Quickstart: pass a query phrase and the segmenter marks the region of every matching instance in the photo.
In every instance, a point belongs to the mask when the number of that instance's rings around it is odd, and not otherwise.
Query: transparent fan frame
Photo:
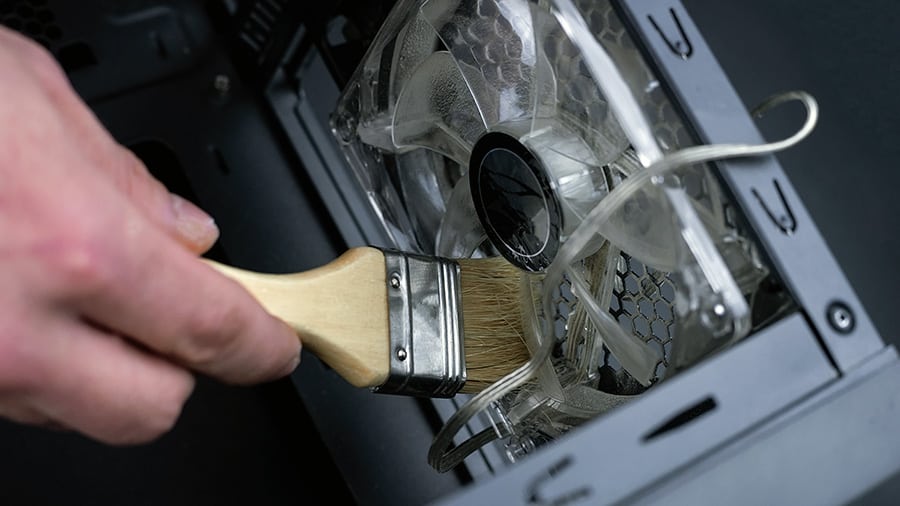
[[[525,339],[538,361],[514,380],[478,395],[455,422],[463,422],[477,412],[489,419],[491,433],[469,440],[453,458],[445,458],[449,448],[437,444],[431,463],[444,471],[486,442],[501,439],[511,461],[643,393],[647,388],[747,336],[753,327],[790,308],[790,300],[768,308],[764,315],[753,314],[755,296],[771,275],[710,167],[702,163],[682,166],[637,185],[635,176],[670,153],[694,145],[691,136],[608,0],[593,1],[461,0],[399,0],[342,95],[332,117],[332,130],[393,245],[406,251],[454,257],[497,255],[476,218],[466,180],[467,152],[485,131],[512,133],[545,160],[578,159],[574,168],[551,173],[569,215],[561,253],[546,271],[525,277],[523,313],[528,321]],[[590,173],[566,188],[563,178]]]

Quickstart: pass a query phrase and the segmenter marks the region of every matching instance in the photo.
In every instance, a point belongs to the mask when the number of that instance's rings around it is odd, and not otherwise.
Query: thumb
[[[129,150],[122,147],[119,151],[121,158],[113,163],[114,167],[111,173],[113,184],[152,222],[161,227],[164,231],[190,250],[196,253],[202,253],[208,250],[218,238],[219,231],[212,217],[191,202],[175,194],[169,192],[163,184],[151,175],[144,164]]]

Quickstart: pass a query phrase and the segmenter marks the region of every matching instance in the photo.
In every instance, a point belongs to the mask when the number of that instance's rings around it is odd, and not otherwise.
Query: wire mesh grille
[[[49,6],[47,0],[0,0],[0,23],[29,37],[48,48],[63,37],[63,32],[56,20],[55,14]]]
[[[656,379],[662,378],[669,364],[668,357],[671,351],[675,322],[674,304],[675,300],[675,288],[666,273],[647,267],[623,252],[617,262],[615,285],[611,302],[610,312],[619,322],[626,331],[659,348],[661,358],[656,368]],[[614,358],[613,356],[603,357],[607,366]]]

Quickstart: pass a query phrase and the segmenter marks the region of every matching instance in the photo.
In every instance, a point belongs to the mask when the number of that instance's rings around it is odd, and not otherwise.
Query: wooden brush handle
[[[387,293],[384,254],[376,248],[360,247],[351,249],[329,264],[304,272],[288,274],[269,274],[243,270],[206,259],[204,261],[220,272],[235,280],[251,293],[270,313],[288,323],[298,334],[305,348],[320,358],[351,384],[360,387],[380,386],[387,380],[389,372],[389,331]]]

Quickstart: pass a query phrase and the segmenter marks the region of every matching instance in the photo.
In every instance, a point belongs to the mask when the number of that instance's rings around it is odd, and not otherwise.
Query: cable
[[[545,272],[542,284],[543,320],[537,316],[527,294],[523,294],[523,308],[526,312],[526,332],[540,330],[537,340],[540,344],[527,363],[474,396],[451,417],[436,435],[428,453],[428,463],[440,472],[447,472],[480,447],[485,438],[481,437],[477,442],[467,441],[457,447],[453,447],[453,438],[474,416],[516,388],[531,380],[550,356],[553,346],[553,293],[562,283],[564,274],[574,260],[583,256],[585,247],[598,248],[595,231],[600,223],[608,219],[647,184],[662,185],[664,175],[678,167],[733,158],[768,155],[794,146],[806,138],[814,129],[818,121],[819,109],[817,101],[806,91],[789,91],[769,97],[752,110],[751,114],[758,118],[771,109],[789,101],[799,101],[804,105],[807,115],[805,122],[796,133],[782,140],[759,144],[723,144],[688,147],[666,155],[628,177],[596,205],[575,229]]]

